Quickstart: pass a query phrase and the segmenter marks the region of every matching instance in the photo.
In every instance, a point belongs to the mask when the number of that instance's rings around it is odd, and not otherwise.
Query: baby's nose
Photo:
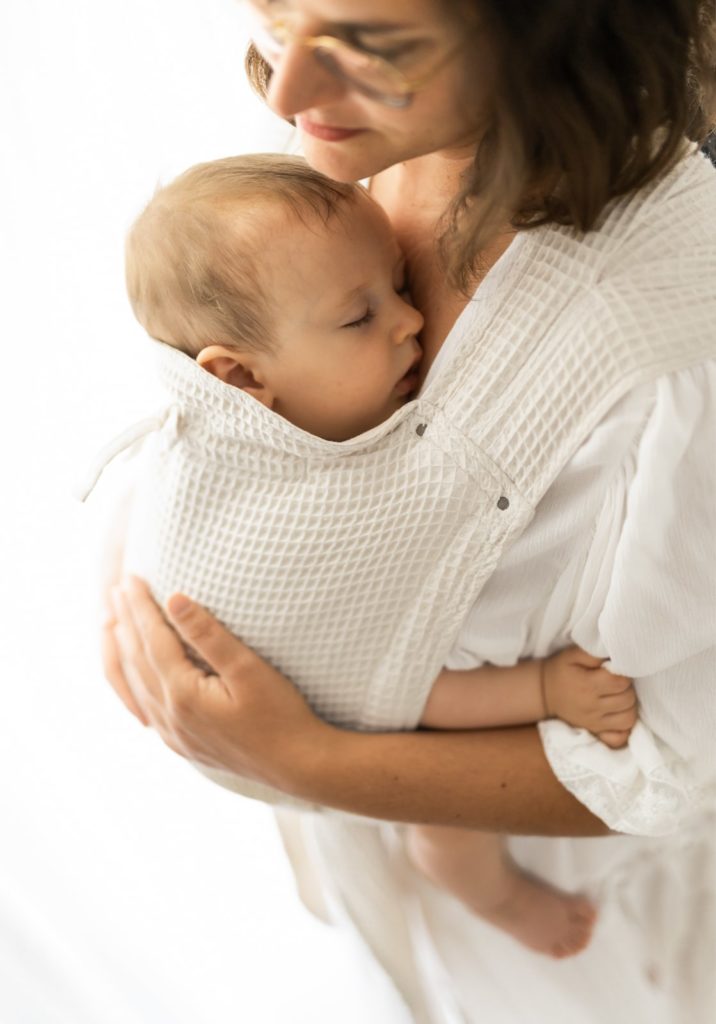
[[[424,316],[411,304],[405,301],[403,303],[403,315],[401,321],[400,337],[396,340],[402,341],[419,333],[424,324]]]

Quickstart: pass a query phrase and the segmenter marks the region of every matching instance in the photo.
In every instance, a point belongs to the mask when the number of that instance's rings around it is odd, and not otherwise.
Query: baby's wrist
[[[542,658],[538,660],[538,679],[539,689],[542,707],[542,718],[546,719],[554,717],[554,713],[550,705],[550,701],[548,693],[548,688],[546,664],[546,659]]]
[[[560,708],[561,703],[559,681],[555,672],[552,657],[547,657],[539,660],[539,674],[540,690],[544,719],[549,719],[561,717]]]

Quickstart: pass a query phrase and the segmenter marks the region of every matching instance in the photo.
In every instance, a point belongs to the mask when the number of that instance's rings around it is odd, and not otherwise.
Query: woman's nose
[[[278,115],[286,119],[307,110],[316,108],[334,101],[346,93],[346,85],[317,61],[313,53],[306,47],[298,43],[289,43],[285,48],[273,69],[266,96],[267,105]]]

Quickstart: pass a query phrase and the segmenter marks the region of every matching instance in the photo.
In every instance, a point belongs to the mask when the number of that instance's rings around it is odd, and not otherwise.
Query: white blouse
[[[709,363],[666,376],[629,394],[603,421],[557,479],[542,502],[532,523],[502,560],[466,622],[448,665],[462,669],[484,662],[510,664],[520,657],[543,656],[573,641],[608,661],[615,671],[635,678],[641,718],[624,750],[610,751],[589,733],[556,720],[541,723],[540,731],[549,762],[562,783],[615,831],[645,835],[670,834],[716,793],[716,394],[716,364]]]

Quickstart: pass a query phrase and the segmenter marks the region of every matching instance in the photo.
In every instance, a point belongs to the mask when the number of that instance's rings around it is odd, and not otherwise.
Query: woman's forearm
[[[114,595],[117,618],[109,677],[120,696],[142,721],[154,727],[165,742],[181,755],[259,781],[309,801],[370,817],[403,822],[457,825],[517,834],[588,836],[607,834],[607,827],[566,791],[549,768],[535,726],[468,732],[361,733],[342,730],[319,719],[296,688],[282,674],[234,636],[204,608],[180,594],[171,596],[165,616],[142,581],[133,578]],[[217,674],[208,676],[188,659],[185,644],[194,650]],[[131,687],[123,673],[131,668]]]
[[[607,826],[578,801],[558,781],[547,762],[535,726],[473,732],[357,733],[328,728],[323,742],[316,744],[306,767],[286,788],[313,802],[365,816],[394,821],[465,826],[487,831],[550,836],[596,836],[609,834]]]

